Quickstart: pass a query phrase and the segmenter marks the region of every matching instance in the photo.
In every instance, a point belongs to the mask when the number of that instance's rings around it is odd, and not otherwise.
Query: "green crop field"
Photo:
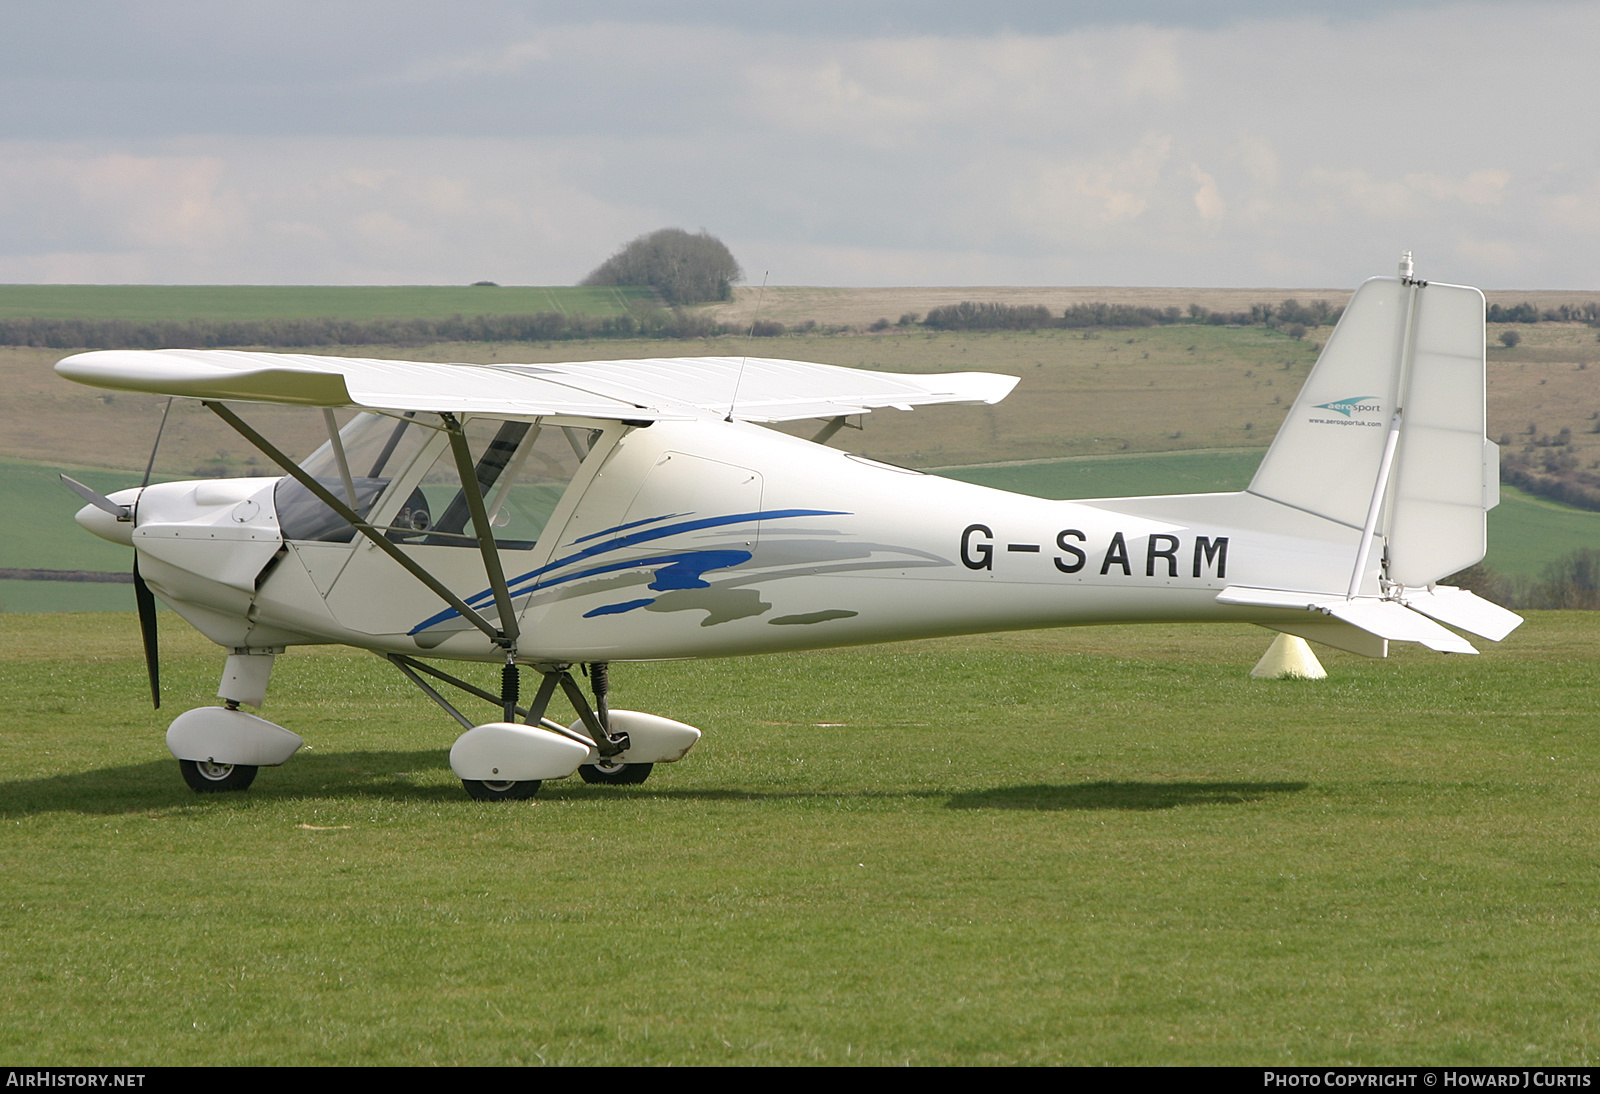
[[[1578,549],[1600,547],[1600,513],[1581,510],[1526,493],[1514,487],[1501,484],[1501,505],[1488,513],[1489,551],[1484,564],[1505,573],[1536,576],[1546,565]]]
[[[333,318],[354,321],[400,318],[447,318],[453,315],[535,314],[549,312],[603,316],[622,314],[632,304],[655,304],[654,295],[647,290],[632,288],[457,286],[224,286],[0,285],[0,319],[118,319],[139,322],[186,321],[229,321]]]
[[[61,485],[58,475],[63,470],[103,493],[139,484],[140,474],[70,467],[56,468],[18,460],[0,458],[0,512],[9,515],[0,524],[0,568],[106,571],[125,572],[131,568],[132,551],[100,539],[78,527],[72,516],[84,503]],[[134,610],[132,585],[0,579],[0,612],[70,612]]]
[[[1593,1064],[1600,1053],[1600,968],[1592,959],[1600,886],[1592,852],[1600,815],[1600,636],[1588,614],[1541,613],[1483,657],[1446,657],[1404,646],[1385,662],[1328,652],[1329,681],[1251,681],[1246,672],[1270,637],[1254,627],[1130,627],[1007,635],[812,654],[616,667],[615,702],[700,724],[707,736],[689,757],[636,788],[550,782],[532,803],[472,803],[445,764],[457,727],[377,658],[344,650],[295,651],[281,659],[264,714],[302,733],[312,747],[241,794],[198,798],[184,787],[161,739],[172,712],[213,701],[219,655],[190,631],[165,634],[167,710],[150,712],[131,615],[16,615],[0,631],[0,824],[0,961],[7,973],[0,1056],[32,1065],[284,1064]]]
[[[1185,493],[1228,492],[1245,489],[1265,454],[1266,449],[1244,449],[1154,453],[1030,462],[1010,465],[983,465],[935,469],[942,475],[986,486],[1050,499],[1075,499]]]

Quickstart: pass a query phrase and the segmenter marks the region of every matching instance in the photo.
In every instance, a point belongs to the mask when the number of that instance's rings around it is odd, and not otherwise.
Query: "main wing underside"
[[[1018,378],[991,373],[897,374],[770,358],[704,357],[498,365],[416,362],[227,350],[109,350],[76,354],[56,364],[56,373],[76,382],[109,389],[218,400],[398,411],[450,412],[515,417],[559,415],[626,420],[717,418],[765,422],[859,414],[886,407],[904,408],[941,403],[996,403],[1010,393]]]

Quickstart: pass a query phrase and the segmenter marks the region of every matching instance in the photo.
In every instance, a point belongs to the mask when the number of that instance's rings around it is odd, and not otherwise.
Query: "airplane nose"
[[[85,529],[103,539],[125,546],[131,547],[133,543],[132,537],[134,526],[131,521],[120,521],[110,514],[92,504],[83,506],[75,515],[76,522]]]

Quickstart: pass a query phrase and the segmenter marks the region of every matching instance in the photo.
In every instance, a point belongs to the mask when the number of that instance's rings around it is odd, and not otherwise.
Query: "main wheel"
[[[179,760],[180,768],[185,782],[196,793],[213,793],[245,790],[251,785],[258,772],[258,766],[237,764],[220,764],[206,761]]]
[[[608,761],[603,759],[599,763],[582,765],[577,769],[584,782],[592,784],[633,785],[642,783],[649,777],[654,765],[650,763],[636,763],[632,764]]]
[[[470,797],[479,801],[506,801],[531,799],[536,795],[542,784],[540,780],[505,781],[472,780],[462,779],[463,786]]]

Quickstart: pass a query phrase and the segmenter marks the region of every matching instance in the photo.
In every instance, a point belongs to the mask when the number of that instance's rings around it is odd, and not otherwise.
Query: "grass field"
[[[442,344],[418,347],[342,347],[342,355],[482,363],[543,362],[644,357],[753,354],[893,371],[994,371],[1023,376],[1016,393],[994,407],[928,407],[909,413],[887,410],[866,416],[864,432],[850,431],[837,441],[880,458],[920,466],[1146,451],[1265,446],[1316,356],[1312,345],[1265,329],[1196,328],[1111,333],[1086,339],[1079,331],[935,333],[869,337],[818,336],[768,339],[608,340],[546,344]],[[110,393],[62,381],[51,370],[62,351],[0,348],[0,377],[10,413],[0,416],[0,456],[143,468],[164,400],[157,397]],[[196,466],[214,465],[245,474],[248,450],[231,431],[190,400],[180,402],[173,431],[164,438],[158,470],[188,478]],[[319,415],[294,408],[251,409],[250,415],[291,451],[302,451],[322,429]],[[93,435],[98,459],[85,456],[83,438]],[[795,430],[815,432],[815,423],[797,423]]]
[[[886,409],[865,417],[865,432],[848,431],[834,442],[896,463],[931,466],[1200,449],[1263,448],[1270,442],[1329,332],[1320,327],[1301,342],[1268,329],[1182,326],[1129,331],[972,332],[688,340],[598,340],[582,342],[340,347],[342,355],[479,363],[546,362],[643,357],[752,354],[892,371],[993,371],[1022,378],[1013,395],[993,407],[926,407],[909,414]],[[0,347],[0,456],[142,470],[164,399],[111,393],[64,382],[51,371],[63,350]],[[1568,428],[1580,465],[1600,462],[1600,400],[1589,364],[1600,368],[1600,347],[1589,328],[1574,324],[1539,324],[1516,351],[1491,349],[1488,370],[1488,433],[1515,448]],[[249,453],[234,434],[191,401],[183,401],[157,466],[171,476],[190,477],[197,466],[221,467],[234,474],[247,473]],[[291,451],[301,451],[321,430],[318,414],[291,408],[252,410],[252,415]],[[797,423],[795,432],[816,431],[813,423]]]
[[[550,783],[534,803],[473,804],[445,766],[456,727],[370,654],[299,650],[281,660],[265,714],[305,734],[312,747],[241,795],[199,799],[184,788],[160,738],[172,711],[210,702],[221,661],[201,638],[172,628],[164,639],[169,710],[148,711],[132,616],[11,616],[1,633],[0,962],[7,971],[0,1057],[33,1065],[651,1063],[1593,1064],[1600,1053],[1600,967],[1591,959],[1600,899],[1593,835],[1600,821],[1599,635],[1587,614],[1538,613],[1503,645],[1472,659],[1401,648],[1386,662],[1327,652],[1328,682],[1252,682],[1246,672],[1269,639],[1256,628],[1120,628],[1011,635],[733,661],[618,666],[616,703],[690,720],[708,733],[693,755],[634,789]]]
[[[218,286],[0,285],[0,319],[118,319],[139,322],[186,321],[228,321],[333,318],[355,321],[395,318],[446,318],[453,315],[534,314],[548,312],[605,316],[625,313],[630,303],[655,303],[649,290],[630,288],[442,286],[364,287],[334,286]]]
[[[63,470],[103,493],[139,484],[141,474],[70,467],[56,468],[20,460],[0,459],[0,513],[9,514],[0,524],[0,567],[125,572],[131,568],[132,552],[87,533],[72,520],[82,501],[60,485],[58,474]],[[20,580],[0,580],[0,612],[63,612],[132,611],[135,605],[131,585]]]
[[[1064,460],[935,469],[944,476],[995,488],[1052,499],[1140,496],[1170,493],[1195,493],[1237,491],[1246,487],[1265,454],[1265,449],[1236,449],[1092,457]]]

